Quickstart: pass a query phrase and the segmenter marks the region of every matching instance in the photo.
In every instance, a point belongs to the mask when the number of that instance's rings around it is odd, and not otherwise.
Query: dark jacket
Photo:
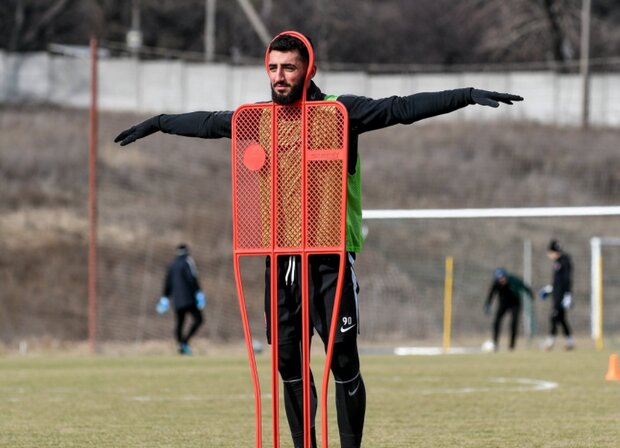
[[[569,255],[562,253],[558,259],[553,262],[553,298],[555,307],[560,307],[565,293],[570,293],[572,290],[572,263]]]
[[[163,290],[163,295],[172,299],[175,309],[182,309],[196,304],[196,292],[201,289],[199,284],[195,262],[189,255],[178,255],[168,267]]]
[[[509,274],[507,277],[507,282],[503,285],[499,280],[495,280],[491,286],[487,297],[486,304],[488,306],[490,305],[495,294],[497,294],[501,305],[504,306],[508,306],[519,305],[520,303],[522,293],[526,294],[531,298],[533,298],[533,293],[530,287],[529,287],[518,277]]]
[[[349,116],[349,127],[348,170],[351,175],[355,170],[358,152],[358,136],[363,133],[399,124],[409,124],[427,118],[451,112],[474,103],[471,97],[471,87],[430,93],[419,93],[401,97],[397,96],[375,99],[353,95],[342,95],[337,98],[346,108]],[[173,115],[159,114],[156,125],[161,132],[191,137],[210,138],[231,138],[231,124],[233,111],[206,112],[202,111]],[[309,101],[322,101],[327,96],[311,81],[307,97]]]

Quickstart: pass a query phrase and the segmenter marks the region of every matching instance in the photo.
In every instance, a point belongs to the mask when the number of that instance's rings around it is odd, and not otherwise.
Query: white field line
[[[500,387],[470,387],[454,388],[422,389],[414,392],[425,395],[434,394],[459,394],[489,392],[517,392],[540,391],[550,390],[559,387],[558,383],[540,379],[520,378],[489,378],[487,382],[503,385]]]
[[[559,383],[540,379],[496,377],[487,379],[489,383],[501,385],[493,387],[480,386],[453,388],[416,388],[409,390],[415,394],[425,395],[438,394],[460,394],[494,392],[519,392],[542,391],[550,390],[559,387]],[[146,402],[187,402],[198,401],[202,402],[217,401],[244,400],[243,401],[253,400],[253,394],[211,394],[209,395],[188,395],[178,396],[156,395],[149,395],[129,396],[125,399],[129,401]],[[70,396],[64,397],[57,396],[49,399],[48,402],[60,402],[74,399]],[[7,402],[16,403],[26,401],[26,397],[7,397]],[[271,393],[261,394],[261,399],[267,401],[271,401]]]
[[[403,346],[394,348],[393,353],[398,356],[415,356],[419,355],[426,356],[433,356],[447,354],[458,354],[479,353],[481,349],[473,348],[466,348],[452,347],[446,351],[441,347],[405,347]]]

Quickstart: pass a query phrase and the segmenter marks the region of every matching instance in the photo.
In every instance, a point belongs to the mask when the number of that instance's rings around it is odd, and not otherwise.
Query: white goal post
[[[594,237],[590,239],[591,255],[591,306],[592,338],[597,342],[597,348],[602,348],[603,342],[603,267],[602,246],[620,246],[620,238],[612,238]]]
[[[589,206],[585,207],[533,207],[511,208],[474,208],[452,209],[385,209],[363,210],[363,220],[416,219],[462,219],[466,218],[477,219],[502,218],[538,218],[620,216],[620,206]],[[620,238],[600,237],[592,237],[590,241],[591,251],[591,289],[590,293],[591,311],[591,336],[596,342],[597,348],[602,348],[603,328],[602,254],[601,250],[603,246],[620,246]]]
[[[620,206],[592,206],[590,207],[544,207],[510,208],[477,208],[455,209],[387,209],[363,210],[363,219],[428,219],[439,218],[443,219],[450,218],[488,218],[563,217],[606,216],[620,216]]]

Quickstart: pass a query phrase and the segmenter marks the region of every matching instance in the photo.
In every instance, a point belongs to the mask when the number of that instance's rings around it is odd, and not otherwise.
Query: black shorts
[[[310,330],[315,329],[326,345],[328,340],[338,276],[339,255],[320,254],[309,256],[309,298]],[[278,340],[279,344],[287,343],[301,340],[302,322],[301,297],[301,256],[278,255],[278,264]],[[353,267],[355,254],[351,252],[347,254],[345,265],[343,288],[335,343],[356,338],[359,331],[359,317],[358,298],[359,288]],[[265,284],[265,315],[267,340],[271,345],[270,257],[266,257]]]

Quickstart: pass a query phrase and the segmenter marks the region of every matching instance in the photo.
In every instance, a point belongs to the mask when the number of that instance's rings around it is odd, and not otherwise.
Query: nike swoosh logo
[[[344,333],[350,330],[356,326],[356,324],[354,324],[348,327],[341,327],[340,331],[342,332],[340,333]]]
[[[359,381],[355,389],[351,391],[348,392],[349,396],[351,396],[355,395],[355,394],[359,388],[359,387],[361,383]]]

